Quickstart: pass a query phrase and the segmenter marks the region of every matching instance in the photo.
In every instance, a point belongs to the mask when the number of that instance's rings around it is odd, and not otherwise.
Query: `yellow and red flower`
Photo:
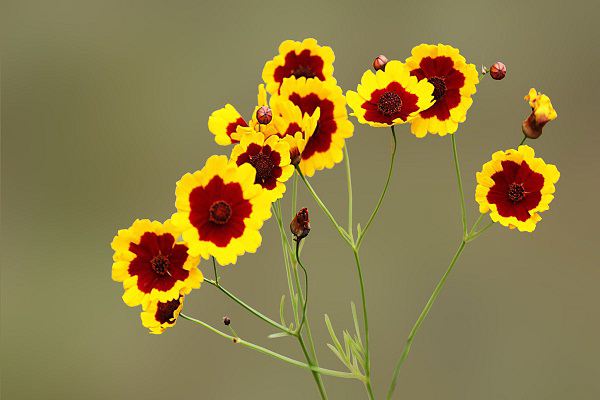
[[[238,256],[248,252],[255,252],[261,243],[260,229],[264,221],[270,217],[270,197],[261,186],[255,183],[256,171],[250,164],[237,165],[229,162],[226,156],[210,156],[202,170],[184,175],[176,185],[176,203],[177,212],[172,216],[173,223],[181,229],[184,240],[188,243],[190,255],[206,258],[213,256],[221,265],[234,264]]]
[[[308,38],[301,42],[289,40],[283,41],[279,47],[279,54],[265,64],[262,74],[263,81],[267,84],[267,91],[272,94],[278,93],[281,85],[285,79],[290,77],[301,78],[314,78],[323,81],[329,81],[336,82],[332,75],[334,70],[333,63],[335,58],[333,50],[327,46],[319,46],[316,40],[312,38]]]
[[[352,136],[354,128],[348,117],[345,98],[340,87],[331,81],[323,81],[316,79],[312,79],[289,77],[283,82],[278,95],[274,95],[272,101],[288,100],[298,107],[303,114],[313,115],[318,108],[320,113],[316,128],[308,140],[302,153],[299,167],[305,175],[312,176],[316,170],[321,170],[325,168],[331,168],[337,163],[341,162],[343,158],[343,149],[346,139]]]
[[[522,145],[516,150],[498,151],[492,155],[492,160],[484,164],[481,172],[476,174],[478,184],[476,190],[476,200],[479,204],[479,209],[482,214],[489,212],[492,220],[512,229],[516,228],[520,231],[532,232],[535,228],[537,222],[541,220],[540,213],[549,209],[549,204],[554,199],[555,185],[561,175],[554,165],[545,163],[541,158],[535,158],[534,150],[530,146]]]
[[[435,102],[433,106],[421,112],[418,116],[411,120],[411,132],[418,137],[424,137],[428,132],[442,136],[456,132],[458,124],[465,121],[467,111],[472,104],[472,96],[476,91],[476,86],[479,82],[478,73],[475,65],[467,63],[464,57],[460,54],[458,49],[442,44],[434,45],[422,44],[412,49],[412,55],[405,61],[411,74],[421,80],[428,80],[434,87],[433,95]]]
[[[239,138],[237,134],[238,129],[248,127],[248,124],[241,115],[231,104],[227,104],[222,108],[215,111],[211,114],[208,120],[208,129],[215,137],[215,142],[220,145],[224,146],[239,142]]]
[[[151,301],[145,309],[141,312],[140,316],[143,326],[149,329],[151,334],[162,334],[166,329],[174,326],[183,306],[184,296],[180,295],[178,298],[163,302],[156,300]]]
[[[256,174],[254,183],[261,185],[269,195],[271,202],[281,198],[286,189],[285,183],[292,175],[294,171],[294,167],[290,164],[290,147],[288,143],[280,139],[277,135],[273,135],[267,138],[260,132],[253,132],[242,137],[240,143],[236,145],[232,151],[230,160],[240,166],[244,164],[249,164],[256,170]]]
[[[549,97],[547,95],[539,93],[532,87],[529,92],[525,97],[532,109],[532,111],[529,117],[523,121],[522,128],[523,133],[529,138],[536,139],[542,134],[542,130],[546,123],[557,118],[557,113],[553,107]]]
[[[145,219],[135,221],[130,228],[120,230],[113,240],[111,246],[114,251],[112,271],[112,279],[123,284],[125,291],[123,299],[126,304],[133,307],[141,304],[145,307],[150,301],[155,300],[164,302],[176,299],[182,294],[187,294],[194,288],[199,288],[203,278],[202,274],[198,268],[199,258],[188,254],[188,246],[185,242],[177,241],[181,232],[168,220],[164,223]]]
[[[364,73],[356,92],[348,90],[346,97],[349,105],[353,111],[352,115],[356,116],[359,122],[377,127],[388,127],[393,125],[405,123],[422,111],[430,107],[433,103],[433,96],[434,86],[426,80],[419,80],[411,75],[406,65],[398,61],[391,61],[375,73],[369,70]]]

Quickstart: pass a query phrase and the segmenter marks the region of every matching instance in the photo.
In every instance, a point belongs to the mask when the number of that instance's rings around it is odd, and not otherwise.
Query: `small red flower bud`
[[[388,62],[388,61],[387,57],[383,55],[380,55],[376,57],[373,62],[373,68],[377,71],[382,69],[385,70],[385,66]]]
[[[261,106],[256,112],[256,117],[258,122],[261,124],[265,125],[270,123],[272,119],[272,110],[267,106]]]
[[[489,72],[491,77],[495,80],[502,80],[506,75],[506,65],[501,62],[496,62],[490,67]]]
[[[228,316],[224,316],[226,317],[223,317],[223,321],[224,325],[229,326],[231,322],[230,318]]]
[[[302,208],[296,215],[292,220],[290,224],[290,229],[293,234],[296,238],[297,241],[301,240],[309,234],[311,228],[310,225],[309,217],[307,208]]]

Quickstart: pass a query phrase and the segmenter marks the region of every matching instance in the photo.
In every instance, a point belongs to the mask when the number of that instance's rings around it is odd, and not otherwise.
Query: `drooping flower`
[[[270,217],[270,202],[268,194],[261,186],[255,183],[256,171],[250,164],[237,165],[229,162],[226,156],[210,156],[202,170],[184,175],[176,185],[176,211],[171,220],[183,231],[182,235],[189,247],[189,254],[206,258],[214,256],[221,265],[236,263],[238,256],[248,252],[255,252],[261,243],[260,229],[264,221]]]
[[[266,88],[269,93],[273,94],[277,94],[284,79],[291,77],[300,78],[314,78],[323,81],[329,81],[336,82],[332,75],[334,70],[333,63],[335,58],[333,50],[327,46],[320,46],[314,38],[308,38],[301,42],[289,40],[283,41],[279,47],[279,54],[265,64],[262,74],[263,81],[267,84]]]
[[[354,128],[348,117],[345,98],[340,87],[331,81],[321,81],[317,79],[311,79],[290,77],[286,79],[281,86],[279,95],[274,95],[272,100],[287,99],[299,108],[303,114],[313,115],[318,108],[320,111],[317,126],[308,140],[301,156],[300,169],[306,176],[312,176],[316,170],[321,170],[325,168],[331,168],[337,163],[341,162],[343,158],[343,149],[346,139],[352,136]]]
[[[290,223],[290,229],[295,238],[296,241],[299,241],[306,237],[310,232],[311,229],[309,216],[307,208],[301,208],[297,213]]]
[[[294,171],[294,167],[290,164],[290,148],[288,143],[280,139],[277,135],[273,135],[266,139],[262,133],[258,132],[254,132],[243,136],[240,143],[236,145],[232,151],[230,160],[240,166],[247,163],[251,165],[256,171],[256,175],[254,183],[261,185],[269,195],[270,200],[273,201],[282,198],[286,188],[285,183],[292,175]]]
[[[151,334],[162,334],[166,329],[174,326],[183,306],[185,296],[181,295],[178,298],[163,302],[156,300],[151,301],[146,308],[142,311],[140,315],[143,326],[149,329]]]
[[[352,115],[356,116],[359,122],[377,127],[386,127],[407,122],[421,111],[430,107],[433,103],[433,96],[434,86],[426,80],[419,81],[416,77],[410,75],[408,68],[402,62],[394,60],[387,63],[385,69],[381,69],[374,73],[368,69],[363,75],[356,91],[348,91],[346,97],[349,105],[353,111]]]
[[[478,184],[476,190],[476,200],[479,204],[479,209],[482,214],[489,212],[492,220],[512,229],[516,228],[520,231],[532,232],[535,228],[537,222],[541,220],[540,213],[549,209],[549,204],[554,199],[555,185],[560,175],[556,167],[551,164],[547,164],[540,158],[535,158],[534,150],[530,146],[522,145],[516,150],[498,151],[492,155],[492,160],[484,164],[481,172],[476,174]]]
[[[412,49],[412,55],[406,60],[406,64],[411,71],[411,75],[415,76],[420,80],[428,80],[434,87],[433,95],[435,102],[433,106],[421,112],[418,116],[411,120],[411,132],[418,137],[423,137],[428,133],[443,135],[456,132],[459,123],[464,122],[466,118],[466,114],[472,103],[472,96],[476,91],[476,86],[479,82],[478,73],[475,65],[466,63],[465,58],[460,54],[458,49],[442,44],[434,45],[422,44]]]
[[[169,219],[164,223],[145,219],[135,221],[130,228],[120,230],[113,240],[111,246],[114,251],[112,271],[112,279],[118,282],[122,282],[125,290],[123,297],[124,302],[129,306],[146,305],[152,300],[156,300],[164,302],[179,298],[179,294],[187,294],[194,288],[199,288],[203,278],[202,274],[198,268],[199,258],[188,254],[188,244],[177,240],[181,232]]]
[[[542,130],[546,123],[557,118],[557,113],[553,107],[549,97],[547,95],[539,93],[532,87],[529,92],[525,97],[532,109],[532,111],[529,117],[523,121],[522,128],[523,133],[529,138],[536,139],[542,134]]]
[[[215,137],[215,142],[220,145],[225,146],[239,142],[239,138],[236,134],[237,130],[241,127],[243,128],[248,127],[248,124],[241,115],[231,104],[227,104],[222,108],[213,112],[208,119],[208,129]]]

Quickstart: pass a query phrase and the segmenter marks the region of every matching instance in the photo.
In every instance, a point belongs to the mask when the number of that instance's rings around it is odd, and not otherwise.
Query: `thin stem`
[[[468,236],[470,237],[478,226],[482,219],[485,214],[481,214],[481,212],[478,218],[473,225],[470,230]]]
[[[280,330],[292,336],[296,336],[294,332],[290,330],[286,327],[266,316],[243,301],[219,284],[216,280],[212,280],[205,278],[203,281],[217,288],[227,296],[235,302],[254,315],[267,323]]]
[[[298,178],[296,174],[294,174],[292,186],[292,216],[296,215],[297,211],[298,213],[297,206],[297,196]]]
[[[348,201],[348,225],[347,232],[349,235],[351,240],[354,241],[353,228],[353,195],[350,162],[348,148],[348,143],[344,147],[344,154],[346,170],[347,179]]]
[[[219,283],[219,276],[217,270],[215,257],[212,257],[212,261],[214,274],[215,281],[218,286]]]
[[[406,342],[400,358],[395,367],[392,380],[387,395],[387,399],[390,400],[395,390],[401,366],[407,358],[410,351],[413,340],[425,318],[426,318],[430,310],[441,291],[448,277],[466,246],[466,241],[462,240],[446,271],[438,283],[416,322],[412,328]]]
[[[527,136],[524,136],[519,145],[519,146],[524,144],[527,139]]]
[[[316,193],[314,189],[310,184],[299,168],[300,167],[296,167],[296,171],[316,202],[322,210],[325,213],[340,235],[350,246],[353,246],[353,243],[349,235],[337,222],[334,217]]]
[[[305,268],[300,260],[299,255],[300,240],[296,240],[296,259],[298,264],[302,269],[304,273],[305,279],[305,293],[303,303],[302,319],[298,327],[297,331],[300,336],[302,328],[306,318],[306,312],[308,300],[308,276],[307,272]],[[301,294],[301,289],[299,286],[299,280],[297,280],[298,289]],[[296,276],[297,278],[297,273]]]
[[[463,232],[463,240],[467,235],[467,225],[466,208],[463,188],[461,175],[458,157],[457,151],[455,134],[451,134],[451,139],[454,163],[460,199],[461,215],[462,224]]]
[[[378,212],[385,196],[387,192],[393,171],[397,146],[397,140],[394,126],[391,127],[393,142],[393,146],[389,168],[385,185],[374,210],[373,211],[367,223],[364,227],[359,234],[356,244],[356,248],[359,248],[366,233]]]
[[[352,373],[311,366],[307,364],[291,358],[266,348],[247,341],[238,337],[231,336],[200,320],[191,317],[181,313],[180,317],[200,325],[206,328],[216,334],[237,344],[239,344],[287,363],[325,375],[342,378],[355,379],[360,379],[356,375]]]
[[[478,237],[491,227],[494,225],[494,221],[490,221],[489,223],[480,230],[476,232],[469,234],[469,235],[466,241],[468,243],[472,241]]]

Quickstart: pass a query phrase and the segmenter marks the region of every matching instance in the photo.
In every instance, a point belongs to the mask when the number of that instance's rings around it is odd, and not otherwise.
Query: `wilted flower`
[[[297,242],[301,240],[309,234],[311,228],[310,225],[309,217],[307,208],[302,208],[296,215],[292,220],[290,224],[290,229],[293,234],[296,238]]]
[[[388,61],[387,57],[383,55],[380,55],[376,57],[373,62],[373,68],[377,71],[383,69],[385,69],[385,65],[389,62]]]
[[[527,96],[523,98],[528,101],[532,109],[532,112],[528,118],[523,121],[522,126],[522,130],[525,136],[531,139],[537,139],[542,133],[542,129],[546,123],[557,118],[557,114],[552,105],[550,99],[547,95],[539,93],[533,88],[531,88]]]

